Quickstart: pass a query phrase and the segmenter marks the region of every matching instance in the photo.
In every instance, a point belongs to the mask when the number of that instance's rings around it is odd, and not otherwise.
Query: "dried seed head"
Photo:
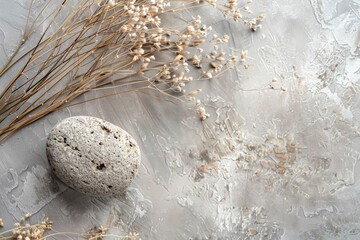
[[[199,107],[198,110],[197,110],[200,117],[200,120],[204,121],[206,119],[211,116],[207,113],[206,112],[205,108],[201,107]]]
[[[112,7],[116,5],[116,1],[114,0],[109,0],[109,2],[108,2],[111,7],[112,5]]]
[[[242,50],[240,54],[240,57],[241,61],[245,61],[245,60],[248,55],[248,51],[246,50]]]
[[[210,62],[211,67],[215,68],[215,69],[219,67],[219,64],[215,62]]]
[[[208,78],[212,78],[213,76],[211,72],[205,72],[205,76]]]

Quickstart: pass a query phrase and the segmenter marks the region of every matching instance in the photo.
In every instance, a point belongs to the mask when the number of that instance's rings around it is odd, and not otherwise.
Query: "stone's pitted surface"
[[[85,194],[95,196],[111,196],[121,194],[130,184],[133,180],[138,170],[140,162],[140,150],[135,140],[125,131],[119,127],[99,118],[84,116],[77,116],[68,118],[62,121],[55,126],[50,133],[47,140],[47,156],[51,167],[57,177],[70,187]]]

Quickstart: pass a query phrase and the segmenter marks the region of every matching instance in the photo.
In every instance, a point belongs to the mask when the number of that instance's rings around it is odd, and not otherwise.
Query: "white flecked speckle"
[[[140,150],[135,140],[125,131],[119,127],[99,118],[84,116],[77,116],[68,118],[62,121],[55,126],[50,133],[47,140],[47,156],[51,167],[57,177],[70,187],[85,194],[95,196],[112,196],[120,194],[128,187],[133,180],[138,170],[140,162]]]

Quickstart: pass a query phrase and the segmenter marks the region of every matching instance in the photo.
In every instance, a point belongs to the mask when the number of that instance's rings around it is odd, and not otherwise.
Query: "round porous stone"
[[[60,122],[53,128],[48,137],[46,150],[49,163],[56,176],[68,186],[82,193],[93,196],[112,196],[121,194],[130,184],[133,180],[138,170],[140,162],[140,150],[138,145],[131,135],[119,127],[99,118],[84,116],[77,116],[68,118]]]

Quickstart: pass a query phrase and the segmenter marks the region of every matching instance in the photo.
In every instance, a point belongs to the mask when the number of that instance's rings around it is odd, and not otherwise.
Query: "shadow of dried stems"
[[[85,92],[104,89],[114,89],[112,93],[100,96],[105,97],[128,91],[151,89],[159,91],[169,96],[180,97],[172,93],[180,93],[182,98],[193,101],[203,121],[207,116],[196,96],[202,89],[195,89],[185,94],[184,86],[193,80],[210,79],[244,62],[247,52],[243,51],[237,56],[218,51],[220,45],[228,42],[229,36],[210,36],[211,28],[201,24],[201,16],[187,18],[182,16],[181,12],[202,7],[210,7],[220,11],[226,16],[230,16],[236,21],[242,21],[255,31],[260,26],[263,16],[246,20],[241,16],[240,12],[252,13],[248,6],[251,1],[238,3],[232,0],[220,4],[213,0],[202,1],[192,0],[169,1],[163,0],[79,0],[70,5],[71,0],[65,0],[60,3],[49,0],[39,11],[34,18],[28,18],[22,39],[19,44],[0,71],[0,80],[3,87],[0,91],[0,143],[16,131],[59,109],[80,103],[70,103]],[[32,47],[22,50],[39,25],[45,25],[40,37]],[[162,19],[176,17],[181,20],[178,26],[170,27],[163,24]],[[34,0],[30,0],[29,17],[33,12]],[[47,9],[50,5],[58,4],[49,14]],[[12,69],[17,69],[13,75]]]

